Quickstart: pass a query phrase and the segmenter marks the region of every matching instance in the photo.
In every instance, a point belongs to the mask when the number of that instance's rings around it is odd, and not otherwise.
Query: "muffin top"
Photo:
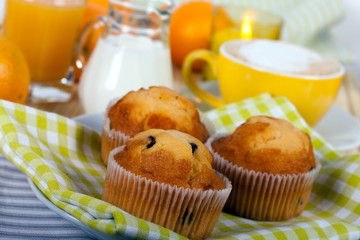
[[[292,125],[288,121],[265,116],[255,116],[250,118],[243,124],[238,127],[231,135],[215,140],[212,144],[214,151],[227,160],[237,165],[247,169],[265,173],[282,174],[295,174],[308,172],[316,167],[310,136],[306,133]]]
[[[165,87],[151,87],[148,89],[141,89],[135,92],[133,91],[130,92],[112,106],[110,108],[108,114],[110,121],[110,129],[114,129],[122,132],[126,135],[132,137],[136,134],[142,131],[154,128],[167,130],[169,129],[173,129],[192,135],[204,143],[209,136],[209,134],[205,127],[200,121],[199,114],[195,106],[192,102],[176,92]]]
[[[187,134],[174,130],[149,129],[136,135],[130,140],[126,144],[125,148],[114,156],[114,159],[125,169],[137,175],[163,183],[169,184],[173,186],[188,188],[195,188],[205,190],[211,189],[214,190],[224,189],[225,185],[218,175],[216,175],[212,168],[212,155],[203,143],[197,139]]]

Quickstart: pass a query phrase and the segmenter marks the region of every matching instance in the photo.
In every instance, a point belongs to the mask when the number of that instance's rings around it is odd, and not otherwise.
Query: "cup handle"
[[[182,68],[182,75],[185,82],[189,89],[202,100],[216,108],[221,106],[225,104],[223,100],[217,97],[210,93],[205,91],[198,86],[197,82],[194,77],[192,71],[192,66],[193,62],[200,59],[208,63],[213,72],[213,76],[217,76],[216,69],[217,56],[213,53],[207,50],[197,50],[190,53],[185,59]]]

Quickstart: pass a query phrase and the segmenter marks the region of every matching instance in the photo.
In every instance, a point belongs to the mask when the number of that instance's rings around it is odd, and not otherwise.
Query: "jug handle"
[[[89,21],[85,26],[80,38],[78,46],[75,55],[75,62],[74,66],[75,78],[75,82],[78,82],[82,71],[95,47],[99,37],[100,37],[107,22],[107,17],[103,16],[96,16]]]

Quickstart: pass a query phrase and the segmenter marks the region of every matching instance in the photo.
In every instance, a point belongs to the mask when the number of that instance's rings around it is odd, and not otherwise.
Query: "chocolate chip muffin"
[[[109,104],[108,108],[105,114],[105,118],[102,135],[102,159],[106,165],[109,152],[114,148],[122,144],[139,132],[153,128],[158,129],[174,129],[191,135],[203,142],[205,142],[209,136],[208,131],[205,126],[200,120],[200,115],[193,103],[178,93],[165,87],[151,87],[148,89],[141,89],[137,91],[132,91],[120,99]]]
[[[126,145],[125,150],[114,156],[115,160],[125,169],[139,176],[175,186],[187,188],[198,188],[203,190],[214,189],[218,190],[226,187],[218,175],[216,175],[211,166],[213,157],[204,144],[197,139],[191,136],[175,130],[170,130],[166,131],[156,129],[152,129],[138,134],[130,141]]]
[[[214,155],[214,168],[229,178],[233,185],[233,190],[225,206],[228,211],[239,216],[260,220],[286,220],[301,214],[307,204],[311,191],[313,183],[320,169],[320,162],[315,159],[310,137],[307,133],[297,128],[285,120],[264,116],[253,116],[241,125],[231,134],[223,136],[213,136],[207,141],[206,145]]]
[[[201,141],[187,134],[174,130],[149,129],[136,135],[123,146],[112,151],[109,158],[109,163],[103,192],[102,199],[136,216],[163,226],[192,239],[202,239],[210,234],[231,190],[231,184],[224,176],[216,174],[212,168],[212,155]]]

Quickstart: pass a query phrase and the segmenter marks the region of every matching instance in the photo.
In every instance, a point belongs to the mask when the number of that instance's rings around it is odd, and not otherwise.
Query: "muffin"
[[[113,150],[109,157],[109,164],[106,176],[102,199],[116,206],[133,215],[160,225],[191,239],[202,239],[210,234],[223,207],[231,191],[231,183],[222,174],[216,174],[212,168],[212,155],[202,142],[187,134],[174,130],[149,129],[136,135],[124,145]]]
[[[200,116],[195,106],[192,102],[176,92],[165,87],[151,87],[148,89],[141,89],[137,91],[132,91],[120,99],[110,103],[106,111],[102,134],[102,143],[101,152],[103,161],[106,165],[109,153],[114,148],[123,144],[129,139],[138,133],[145,130],[152,129],[174,129],[191,135],[199,139],[200,141],[205,142],[209,136],[209,133],[205,126],[200,120]]]
[[[229,178],[233,185],[233,190],[225,206],[226,210],[242,217],[260,220],[286,220],[301,214],[307,204],[311,191],[313,183],[320,169],[320,163],[314,157],[310,136],[287,121],[265,116],[253,116],[241,125],[230,135],[221,137],[217,136],[211,137],[206,144],[214,156],[214,168]]]

